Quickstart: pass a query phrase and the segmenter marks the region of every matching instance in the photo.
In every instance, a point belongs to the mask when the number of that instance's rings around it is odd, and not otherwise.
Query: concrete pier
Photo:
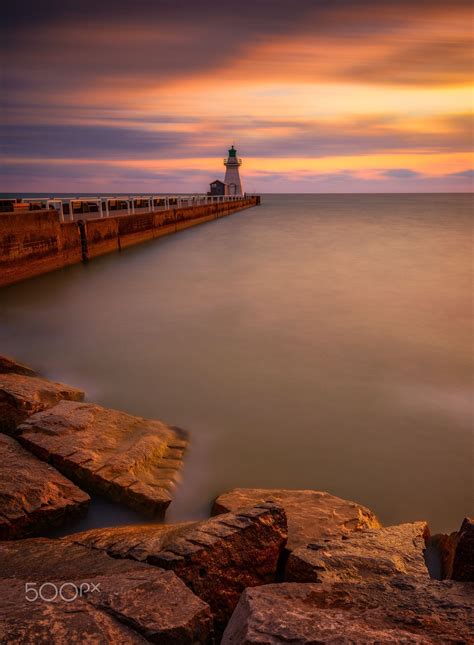
[[[31,277],[115,251],[119,251],[128,246],[175,232],[228,215],[259,204],[260,196],[251,196],[233,200],[166,210],[75,221],[63,222],[59,213],[55,210],[27,211],[23,213],[0,213],[0,287],[12,284]]]

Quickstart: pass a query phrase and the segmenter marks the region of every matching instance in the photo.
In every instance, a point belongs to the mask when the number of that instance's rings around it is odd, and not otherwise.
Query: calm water
[[[85,388],[90,400],[140,415],[160,418],[190,430],[192,439],[181,486],[167,518],[171,520],[204,516],[214,496],[234,486],[316,488],[359,501],[371,507],[385,524],[428,518],[433,531],[456,529],[465,515],[472,512],[471,351],[472,341],[471,196],[439,195],[332,195],[266,196],[261,207],[82,265],[67,268],[0,291],[0,350],[33,365],[50,377]],[[134,517],[96,504],[87,525],[121,523]]]

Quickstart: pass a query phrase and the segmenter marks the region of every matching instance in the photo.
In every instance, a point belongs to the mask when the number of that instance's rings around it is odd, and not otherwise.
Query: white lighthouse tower
[[[225,195],[236,195],[241,196],[243,193],[239,170],[240,165],[242,164],[242,160],[237,156],[237,152],[233,145],[228,152],[228,158],[223,160],[226,168],[225,179]]]

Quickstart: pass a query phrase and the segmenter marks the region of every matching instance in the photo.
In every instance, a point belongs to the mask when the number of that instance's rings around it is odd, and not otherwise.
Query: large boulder
[[[155,526],[151,525],[96,529],[65,537],[63,541],[76,543],[96,550],[102,550],[116,558],[129,558],[174,571],[193,592],[210,605],[215,619],[217,631],[221,631],[230,617],[243,590],[248,587],[275,581],[279,558],[287,537],[286,518],[283,509],[273,504],[265,504],[252,508],[247,508],[236,514],[229,513],[200,522]]]
[[[430,579],[401,576],[392,578],[383,577],[377,582],[362,583],[358,582],[316,583],[290,583],[274,584],[248,589],[244,592],[223,636],[222,645],[240,645],[290,643],[301,645],[332,643],[355,643],[360,644],[387,643],[423,644],[472,642],[474,585],[435,581]]]
[[[91,404],[62,401],[54,407],[31,416],[17,429],[19,441],[32,452],[55,467],[62,473],[87,491],[100,494],[114,501],[122,503],[146,515],[162,517],[172,498],[171,493],[176,484],[182,464],[183,453],[187,444],[184,433],[159,421],[149,420]]]
[[[13,373],[20,374],[28,376],[37,376],[38,374],[30,367],[20,363],[9,357],[0,355],[0,374],[9,373]]]
[[[274,501],[283,507],[286,513],[288,521],[288,542],[287,547],[289,551],[319,539],[347,535],[358,530],[370,528],[379,528],[380,524],[374,513],[367,508],[356,503],[336,497],[326,492],[307,490],[264,489],[243,489],[237,488],[221,495],[215,500],[212,511],[213,516],[225,512],[235,512],[242,508],[269,500]]]
[[[6,435],[0,434],[0,539],[13,539],[39,533],[54,526],[59,526],[70,518],[81,516],[86,512],[90,499],[88,495],[63,476],[53,467],[39,460],[28,452],[14,439]]]
[[[400,574],[428,576],[428,570],[425,563],[424,554],[429,533],[428,527],[425,521],[383,528],[359,531],[343,538],[326,539],[297,548],[289,555],[285,575],[286,580],[296,582],[331,582],[338,581],[359,582],[376,581],[382,576],[391,576]]]
[[[212,620],[208,606],[191,592],[173,573],[128,560],[115,560],[104,553],[61,541],[37,538],[13,542],[0,543],[0,642],[63,645],[67,643],[142,643],[183,644],[210,643],[212,638]]]
[[[25,420],[28,416],[56,405],[60,400],[80,401],[84,400],[84,392],[73,387],[34,376],[29,376],[12,372],[7,373],[0,373],[0,431],[13,435],[17,426]]]

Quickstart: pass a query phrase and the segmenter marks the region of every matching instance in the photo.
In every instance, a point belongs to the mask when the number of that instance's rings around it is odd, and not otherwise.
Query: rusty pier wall
[[[17,213],[0,213],[0,287],[8,285],[54,270],[108,253],[136,244],[225,216],[259,204],[261,199],[257,196],[252,196],[233,201],[188,207],[148,213],[143,213],[70,222],[60,222],[58,213],[52,210]]]

